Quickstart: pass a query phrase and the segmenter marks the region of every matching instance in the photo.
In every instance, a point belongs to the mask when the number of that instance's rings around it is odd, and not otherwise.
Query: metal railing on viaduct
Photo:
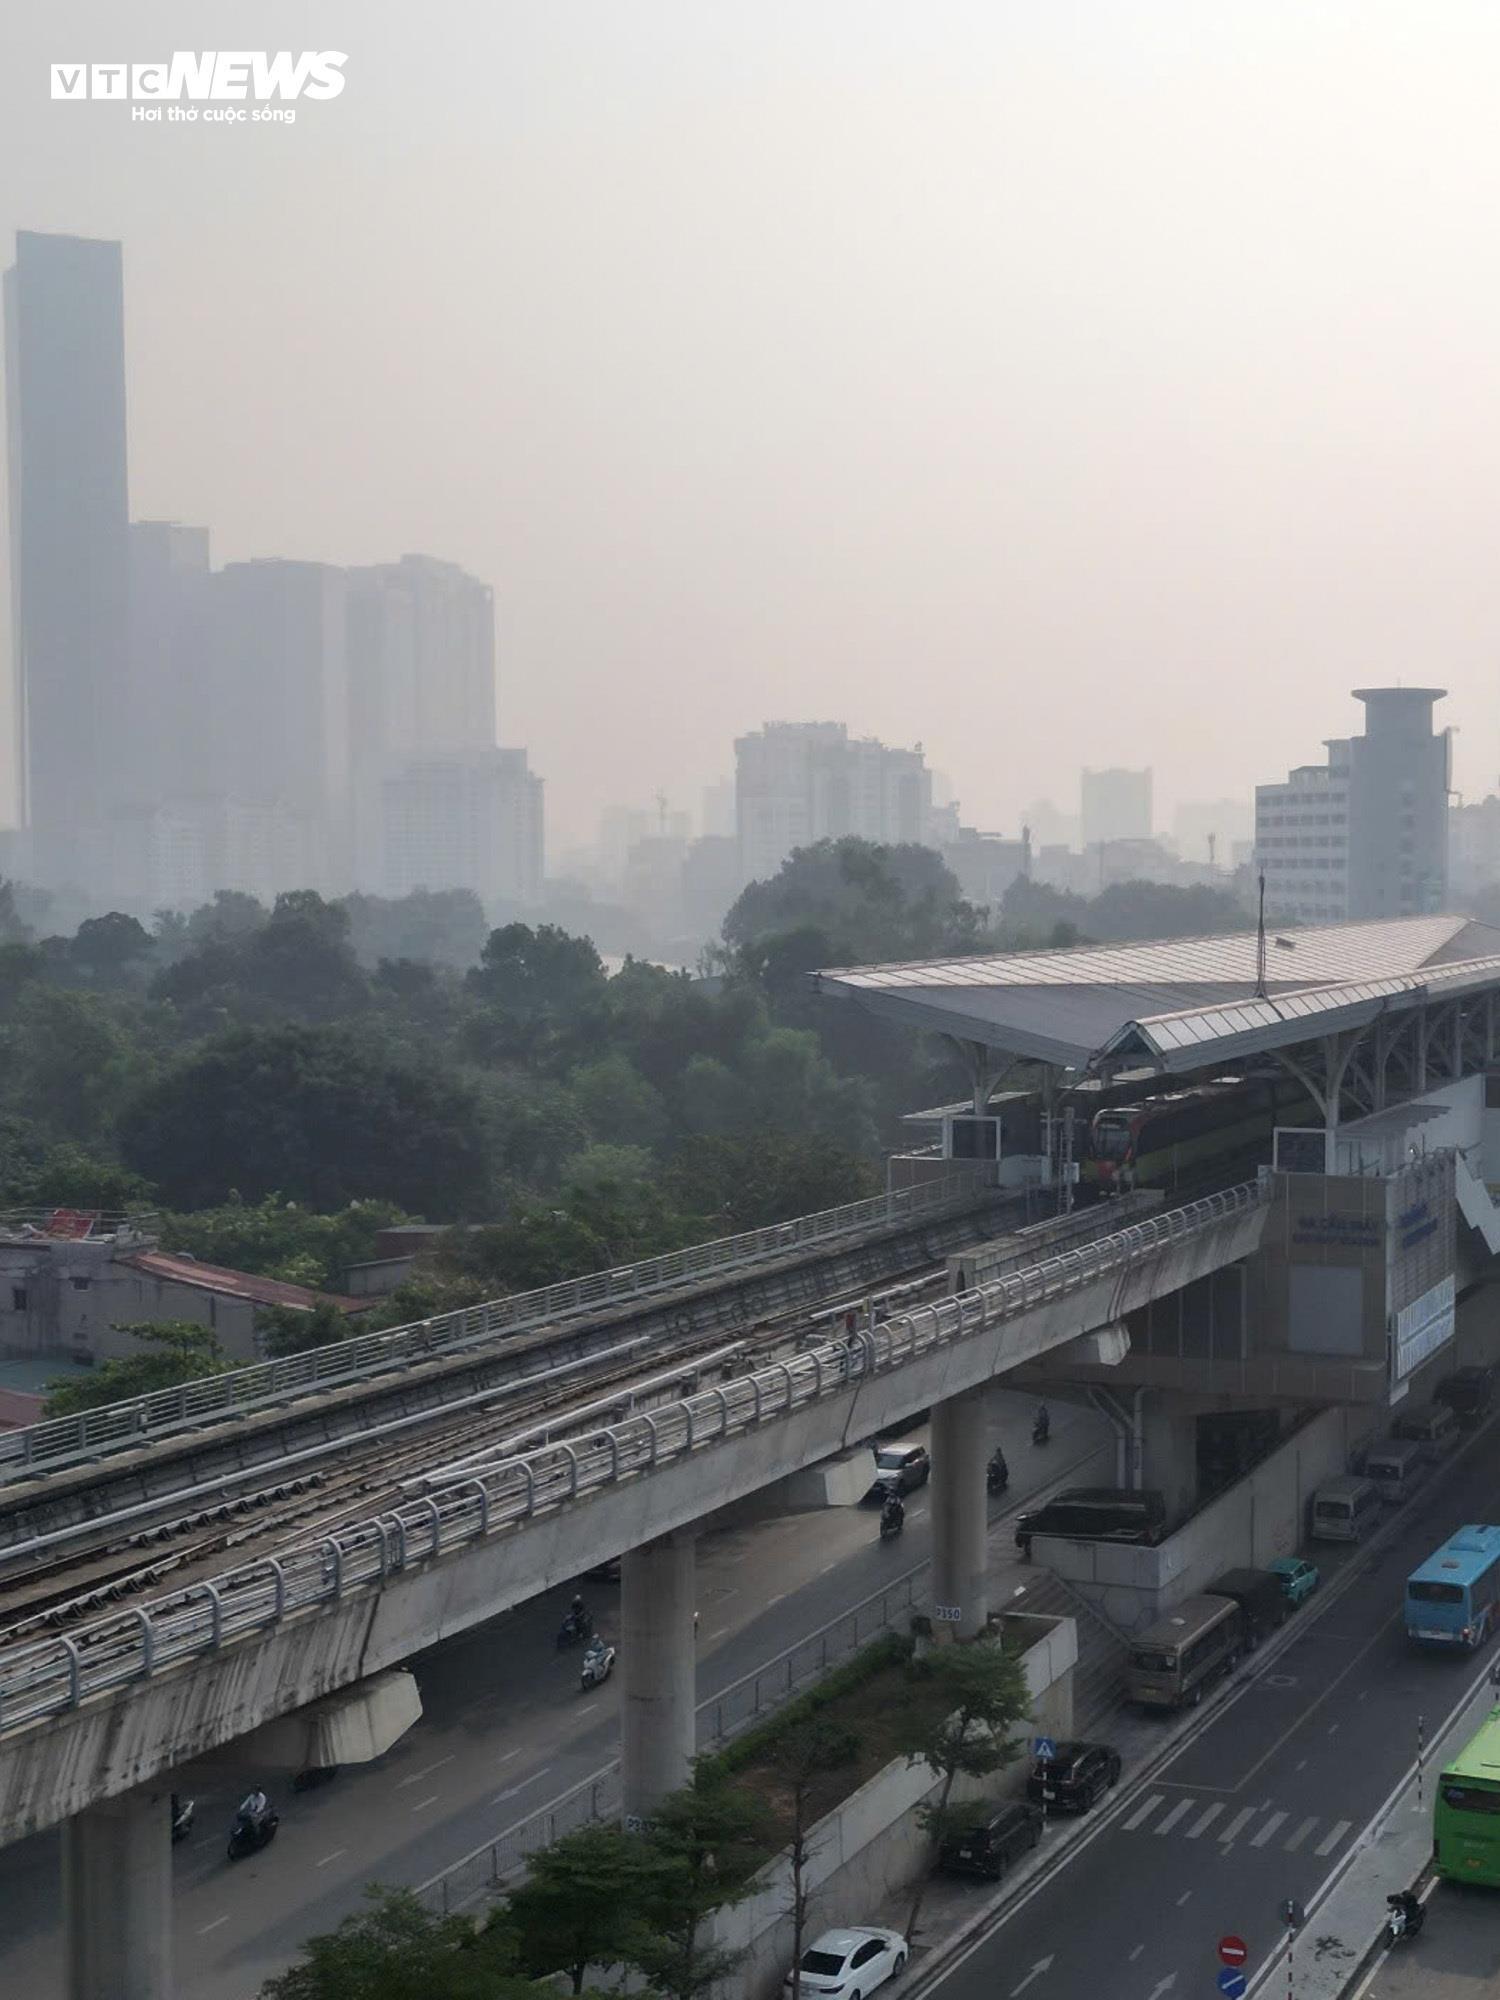
[[[743,1436],[870,1378],[887,1376],[954,1343],[1161,1258],[1186,1241],[1262,1205],[1262,1188],[1245,1185],[1159,1215],[968,1292],[937,1301],[841,1341],[826,1343],[675,1403],[639,1413],[578,1441],[556,1442],[478,1472],[456,1472],[448,1485],[436,1461],[428,1494],[372,1518],[116,1614],[73,1635],[23,1644],[0,1653],[0,1736],[78,1707],[86,1698],[150,1678],[182,1661],[213,1653],[229,1640],[267,1632],[295,1615],[381,1586],[389,1579],[620,1483],[639,1479],[707,1447]]]
[[[999,1197],[971,1174],[961,1174],[672,1252],[649,1260],[411,1323],[0,1434],[0,1480],[28,1477],[162,1436],[246,1414],[252,1410],[470,1348],[497,1336],[572,1318],[692,1285],[804,1248],[872,1232]]]

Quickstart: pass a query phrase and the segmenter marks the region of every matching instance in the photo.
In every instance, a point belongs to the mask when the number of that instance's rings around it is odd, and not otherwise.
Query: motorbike
[[[882,1511],[879,1527],[879,1536],[882,1542],[900,1535],[904,1527],[904,1509],[887,1505]]]
[[[1050,1437],[1050,1420],[1046,1414],[1039,1412],[1034,1421],[1032,1432],[1032,1442],[1035,1447],[1047,1444]]]
[[[583,1692],[603,1684],[612,1671],[616,1656],[616,1647],[597,1637],[585,1653],[581,1664],[580,1687]]]
[[[1392,1896],[1387,1899],[1387,1913],[1384,1926],[1384,1938],[1388,1948],[1419,1934],[1425,1920],[1425,1908],[1415,1897],[1408,1894],[1404,1896]]]
[[[565,1616],[557,1636],[557,1650],[564,1650],[574,1645],[586,1642],[593,1636],[593,1625],[591,1615],[585,1610],[578,1612],[570,1610]]]
[[[279,1824],[279,1815],[269,1808],[265,1813],[257,1817],[243,1811],[237,1814],[228,1842],[228,1860],[233,1861],[259,1851],[268,1845],[274,1837]]]
[[[171,1797],[171,1842],[176,1845],[188,1837],[193,1825],[195,1814],[195,1801],[191,1798],[184,1800],[174,1793]]]
[[[1002,1454],[998,1452],[992,1456],[987,1468],[986,1479],[987,1491],[991,1494],[999,1494],[1004,1492],[1008,1486],[1009,1480],[1008,1466]]]

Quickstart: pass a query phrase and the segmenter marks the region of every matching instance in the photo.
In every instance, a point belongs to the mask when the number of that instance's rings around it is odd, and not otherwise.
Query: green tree
[[[1030,1697],[1020,1659],[996,1638],[982,1637],[968,1642],[937,1647],[912,1668],[913,1675],[933,1683],[938,1698],[931,1704],[915,1704],[906,1712],[910,1736],[903,1746],[911,1763],[925,1763],[938,1783],[938,1796],[919,1810],[924,1832],[941,1845],[957,1824],[951,1798],[956,1778],[984,1778],[999,1770],[1017,1754],[1017,1747],[1006,1732],[1029,1713]],[[926,1874],[919,1878],[906,1927],[908,1942],[914,1941],[927,1883]]]
[[[546,2000],[546,1990],[513,1973],[510,1944],[500,1929],[477,1932],[464,1916],[439,1916],[427,1910],[412,1891],[372,1885],[365,1890],[371,1907],[344,1919],[335,1930],[306,1940],[299,1964],[263,1983],[260,2000]]]
[[[886,847],[850,836],[795,850],[772,881],[749,884],[725,917],[723,939],[751,975],[763,972],[770,943],[788,933],[820,932],[828,947],[821,965],[857,964],[954,954],[975,948],[984,938],[983,913],[963,900],[959,884],[934,850],[913,844]]]
[[[739,1138],[699,1135],[687,1138],[675,1152],[664,1175],[664,1193],[682,1211],[703,1219],[711,1234],[734,1234],[863,1199],[881,1192],[880,1176],[871,1161],[831,1137],[762,1132]]]
[[[352,1338],[363,1329],[361,1321],[351,1321],[331,1299],[320,1299],[309,1309],[281,1306],[268,1306],[262,1309],[257,1321],[263,1332],[267,1354],[274,1358],[305,1352]]]
[[[477,895],[469,889],[434,890],[418,889],[396,899],[357,894],[345,898],[342,904],[350,920],[349,940],[360,963],[373,969],[383,961],[408,961],[463,970],[477,964],[485,943],[487,927],[483,907]]]
[[[268,921],[247,938],[239,951],[244,991],[306,1021],[337,1021],[359,1012],[368,1001],[368,982],[355,957],[349,938],[350,922],[347,910],[307,889],[279,894]]]
[[[695,2000],[731,1972],[740,1955],[711,1945],[704,1936],[706,1921],[717,1909],[735,1906],[749,1894],[752,1877],[766,1857],[773,1824],[768,1810],[757,1797],[700,1774],[688,1787],[660,1802],[642,1837],[654,1864],[644,1908],[627,1956],[651,1988],[673,2000]]]
[[[480,998],[521,1022],[576,1015],[592,1003],[602,1002],[607,981],[598,952],[588,938],[574,937],[549,924],[533,928],[523,923],[512,923],[492,932],[484,945],[479,966],[470,975],[471,987]]]
[[[791,2000],[801,2000],[801,1963],[811,1895],[807,1882],[808,1836],[817,1816],[815,1803],[823,1780],[836,1771],[847,1768],[858,1756],[858,1738],[826,1717],[814,1715],[789,1729],[776,1745],[772,1768],[780,1787],[785,1809],[783,1816],[792,1881],[792,1958]]]
[[[379,1231],[411,1219],[392,1202],[370,1199],[354,1201],[330,1214],[285,1199],[278,1190],[250,1203],[233,1194],[222,1205],[188,1212],[167,1212],[160,1221],[161,1239],[165,1249],[187,1251],[200,1260],[320,1289],[342,1290],[343,1274],[349,1265],[374,1259]]]
[[[87,1377],[53,1381],[47,1385],[45,1411],[48,1417],[69,1415],[227,1371],[232,1365],[212,1330],[192,1321],[139,1322],[114,1328],[135,1337],[144,1351],[102,1363]]]
[[[536,1978],[561,1972],[568,1977],[573,1995],[581,1995],[589,1966],[611,1967],[627,1959],[637,1929],[653,1905],[657,1860],[648,1844],[613,1826],[586,1825],[529,1858],[526,1880],[511,1893],[500,1924],[511,1933],[520,1970]]]
[[[99,918],[88,920],[79,925],[70,946],[70,962],[92,985],[107,987],[129,984],[154,957],[155,944],[151,935],[135,917],[119,912],[112,912]]]
[[[487,1163],[476,1107],[451,1074],[384,1056],[339,1027],[238,1029],[204,1044],[133,1102],[122,1143],[127,1163],[154,1181],[173,1206],[226,1203],[234,1189],[252,1201],[276,1191],[319,1209],[332,1210],[361,1199],[388,1200],[413,1213],[448,1219],[487,1205]]]
[[[23,944],[30,941],[32,934],[30,926],[24,919],[18,906],[16,883],[0,876],[0,944]]]

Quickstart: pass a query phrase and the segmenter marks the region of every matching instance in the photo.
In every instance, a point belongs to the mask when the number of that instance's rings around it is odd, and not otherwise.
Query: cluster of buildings
[[[543,894],[543,787],[523,751],[497,745],[494,610],[490,588],[453,564],[420,555],[362,568],[271,558],[212,567],[207,528],[129,520],[122,252],[119,243],[22,232],[4,286],[15,711],[20,827],[4,860],[8,871],[92,905],[138,911],[191,907],[227,887],[268,899],[289,886],[398,895],[414,888],[472,888],[492,914],[528,909]]]

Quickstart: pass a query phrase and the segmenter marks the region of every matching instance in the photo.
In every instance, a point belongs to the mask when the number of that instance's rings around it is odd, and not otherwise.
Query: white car
[[[817,1996],[817,2000],[866,2000],[870,1993],[904,1968],[909,1954],[905,1938],[894,1931],[865,1927],[830,1929],[805,1950],[801,1962],[800,1990],[803,1996]],[[788,1974],[784,1990],[789,1996],[793,1991],[793,1974]]]

